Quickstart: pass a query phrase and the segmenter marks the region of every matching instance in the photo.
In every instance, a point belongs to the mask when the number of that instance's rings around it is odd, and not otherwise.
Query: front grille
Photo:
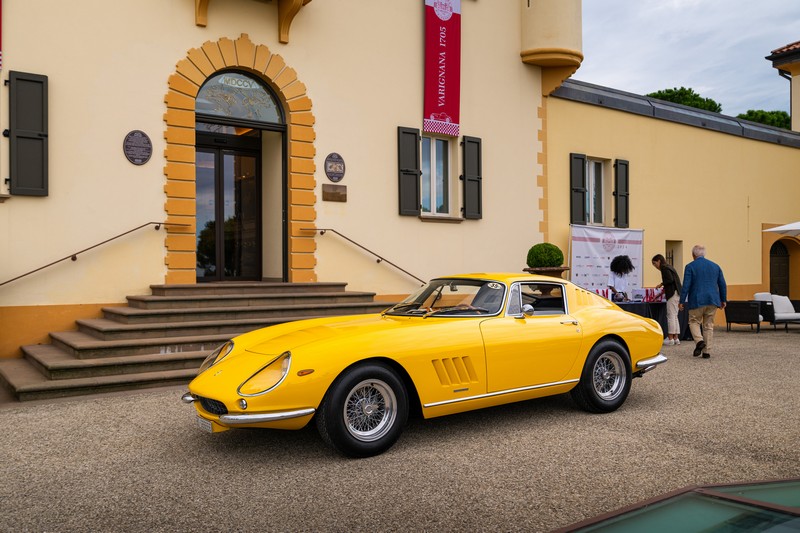
[[[197,397],[200,403],[204,410],[211,414],[218,415],[223,415],[228,413],[226,406],[220,401],[207,398],[203,397]]]

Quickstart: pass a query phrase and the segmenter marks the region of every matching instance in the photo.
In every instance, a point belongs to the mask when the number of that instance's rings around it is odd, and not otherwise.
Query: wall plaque
[[[324,166],[326,175],[331,182],[338,183],[344,177],[345,171],[345,163],[342,157],[337,153],[331,153],[326,157]]]
[[[135,165],[142,165],[148,162],[152,154],[152,144],[150,139],[147,134],[139,130],[133,130],[125,136],[123,144],[123,150],[125,155],[129,162]]]

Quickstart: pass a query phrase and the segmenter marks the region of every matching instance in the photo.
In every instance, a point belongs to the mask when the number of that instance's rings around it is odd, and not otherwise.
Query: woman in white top
[[[628,300],[628,276],[635,268],[630,259],[627,255],[621,255],[613,258],[610,264],[610,270],[608,282],[608,286],[612,293],[612,301],[624,301]]]

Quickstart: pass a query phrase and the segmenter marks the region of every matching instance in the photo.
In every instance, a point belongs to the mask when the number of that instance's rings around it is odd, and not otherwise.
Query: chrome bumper
[[[250,424],[280,421],[294,418],[298,418],[314,414],[315,408],[305,408],[288,411],[262,413],[248,413],[219,415],[219,423],[227,426],[250,425]],[[181,400],[185,403],[190,404],[197,400],[192,393],[188,392],[182,395]]]
[[[668,360],[664,355],[660,353],[656,356],[637,362],[636,366],[637,370],[636,374],[643,374],[653,369],[658,365],[664,363]]]

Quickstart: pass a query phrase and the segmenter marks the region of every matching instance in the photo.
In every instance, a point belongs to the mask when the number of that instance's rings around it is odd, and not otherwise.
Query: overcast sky
[[[583,63],[572,78],[641,95],[663,89],[684,86],[719,103],[723,114],[733,116],[754,109],[790,111],[789,81],[782,78],[765,57],[774,50],[800,40],[800,0],[583,0]]]

